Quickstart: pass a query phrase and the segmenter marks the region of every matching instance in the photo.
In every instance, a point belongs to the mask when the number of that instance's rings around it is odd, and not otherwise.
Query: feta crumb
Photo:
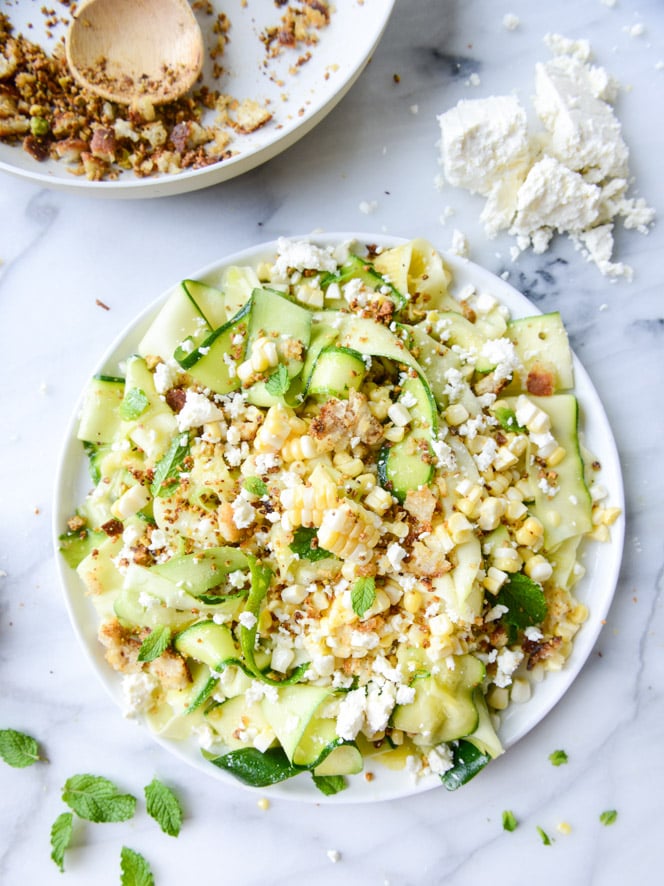
[[[364,686],[347,693],[340,703],[336,726],[338,736],[345,740],[354,740],[363,725],[367,699]]]
[[[202,426],[207,423],[215,421],[223,418],[223,412],[204,395],[187,389],[185,403],[183,407],[176,417],[177,425],[180,432],[193,428],[197,428]]]
[[[240,615],[238,619],[239,623],[244,627],[250,630],[257,624],[257,620],[256,616],[252,613],[248,611],[243,611]]]
[[[378,206],[377,201],[360,201],[358,209],[364,214],[371,214],[377,210]]]
[[[497,670],[494,680],[495,685],[500,688],[504,688],[510,685],[512,681],[512,676],[525,656],[521,650],[517,650],[513,651],[508,648],[503,648],[498,655],[496,660]]]
[[[319,270],[334,273],[337,269],[337,262],[330,249],[318,247],[307,241],[292,241],[282,237],[277,242],[278,255],[273,270],[276,279],[287,279],[289,269],[294,269],[298,271],[311,270]]]
[[[326,854],[329,860],[333,863],[338,863],[341,859],[341,853],[337,850],[331,849],[327,850]]]
[[[517,29],[521,24],[520,19],[516,14],[512,13],[508,13],[504,15],[502,22],[504,28],[509,31],[513,31]]]
[[[460,257],[465,258],[469,257],[469,244],[466,236],[459,229],[454,229],[452,236],[452,242],[449,250]]]
[[[123,677],[121,686],[124,704],[124,717],[134,717],[149,710],[155,702],[157,693],[159,689],[159,681],[151,674],[144,671],[127,674]]]

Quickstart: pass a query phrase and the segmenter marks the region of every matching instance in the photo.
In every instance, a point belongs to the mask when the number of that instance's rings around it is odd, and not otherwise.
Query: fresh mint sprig
[[[37,741],[28,735],[13,729],[1,729],[0,734],[0,757],[9,765],[15,768],[23,768],[32,765],[40,760],[39,750]]]
[[[116,822],[125,821],[133,817],[136,805],[136,798],[130,794],[122,794],[111,781],[101,776],[96,776],[89,774],[80,774],[70,777],[65,784],[62,795],[63,801],[81,818],[94,822]]]
[[[155,777],[152,782],[145,787],[146,808],[149,815],[157,822],[164,833],[174,837],[178,836],[182,825],[183,813],[179,800],[171,789]]]

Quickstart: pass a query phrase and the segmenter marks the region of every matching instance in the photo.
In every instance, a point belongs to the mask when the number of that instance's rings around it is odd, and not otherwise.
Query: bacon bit
[[[174,412],[179,413],[185,405],[186,397],[186,392],[181,388],[171,388],[166,392],[165,397],[166,403]]]
[[[118,519],[113,518],[109,520],[100,527],[106,535],[112,538],[120,536],[123,532],[124,528],[123,523]]]
[[[77,532],[84,529],[86,525],[85,519],[78,515],[76,515],[67,521],[67,525],[70,531]]]
[[[527,670],[532,670],[537,664],[550,656],[562,643],[562,637],[556,636],[546,640],[541,640],[533,641],[526,639],[523,640],[522,647],[524,652],[528,657]]]
[[[537,364],[528,372],[526,383],[526,388],[529,393],[536,396],[552,396],[555,390],[555,378],[554,373]]]

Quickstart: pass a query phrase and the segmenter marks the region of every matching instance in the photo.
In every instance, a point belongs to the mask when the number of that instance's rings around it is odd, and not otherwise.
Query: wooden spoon
[[[66,58],[72,74],[79,84],[104,98],[123,104],[133,104],[146,100],[156,105],[174,100],[191,88],[201,71],[203,59],[203,41],[200,28],[186,0],[89,0],[80,5],[70,25],[66,39]]]

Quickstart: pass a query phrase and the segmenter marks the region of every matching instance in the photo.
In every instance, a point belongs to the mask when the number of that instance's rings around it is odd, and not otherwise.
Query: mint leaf
[[[559,766],[568,763],[568,757],[567,753],[563,750],[556,750],[549,755],[549,759],[553,766]]]
[[[64,872],[64,855],[66,850],[70,844],[73,831],[73,814],[70,812],[62,812],[52,825],[50,838],[51,844],[51,857],[61,872]]]
[[[121,852],[121,886],[154,886],[154,878],[148,863],[142,855],[123,845]]]
[[[274,396],[280,396],[286,393],[290,385],[290,379],[287,368],[284,364],[280,364],[273,374],[272,373],[265,383],[266,390]]]
[[[504,622],[518,629],[524,629],[529,626],[539,624],[546,618],[547,612],[546,600],[541,585],[522,573],[511,574],[496,596],[496,603],[507,607],[508,611],[502,617]]]
[[[142,389],[133,387],[126,392],[119,408],[119,413],[122,418],[126,420],[132,420],[136,419],[145,412],[149,405],[149,399]]]
[[[358,578],[354,583],[351,590],[351,600],[353,611],[361,618],[365,613],[373,604],[376,598],[375,581],[373,577]]]
[[[340,792],[348,787],[346,779],[342,776],[337,775],[321,776],[312,775],[314,783],[318,790],[326,796],[331,796]]]
[[[492,411],[494,415],[503,430],[516,433],[522,432],[526,429],[520,426],[516,418],[516,413],[511,409],[507,407],[499,407]]]
[[[138,661],[145,662],[150,662],[160,657],[166,650],[170,644],[171,636],[171,631],[169,627],[165,625],[158,625],[153,628],[148,636],[142,642],[138,655]]]
[[[154,470],[153,480],[150,489],[153,497],[168,495],[171,486],[167,482],[176,477],[180,465],[189,451],[189,438],[187,433],[182,433],[175,436],[172,440],[167,451],[157,463]],[[167,489],[161,489],[166,485]]]
[[[302,558],[309,560],[313,562],[332,556],[330,552],[317,546],[318,537],[316,528],[303,527],[299,527],[295,530],[293,540],[289,546],[292,551]]]
[[[539,826],[536,827],[537,831],[540,836],[542,843],[546,846],[552,845],[552,840],[544,830]]]
[[[121,794],[113,783],[104,777],[87,774],[79,774],[68,779],[63,789],[62,799],[79,817],[94,822],[116,822],[128,820],[135,814],[136,798],[129,794]]]
[[[268,493],[268,488],[264,481],[260,478],[255,476],[247,477],[242,486],[251,494],[257,497],[262,497]]]
[[[31,765],[40,760],[38,745],[35,739],[28,735],[12,729],[1,729],[0,734],[0,757],[9,765],[15,768],[24,768]]]
[[[163,832],[174,837],[178,836],[182,825],[183,813],[179,802],[173,791],[156,778],[145,788],[146,807],[148,814],[157,821]]]
[[[601,823],[605,826],[609,826],[615,823],[617,819],[618,814],[616,810],[606,810],[600,814],[599,819]]]
[[[502,821],[503,829],[509,832],[512,832],[516,830],[518,823],[516,818],[513,812],[509,810],[505,810],[502,814]]]

